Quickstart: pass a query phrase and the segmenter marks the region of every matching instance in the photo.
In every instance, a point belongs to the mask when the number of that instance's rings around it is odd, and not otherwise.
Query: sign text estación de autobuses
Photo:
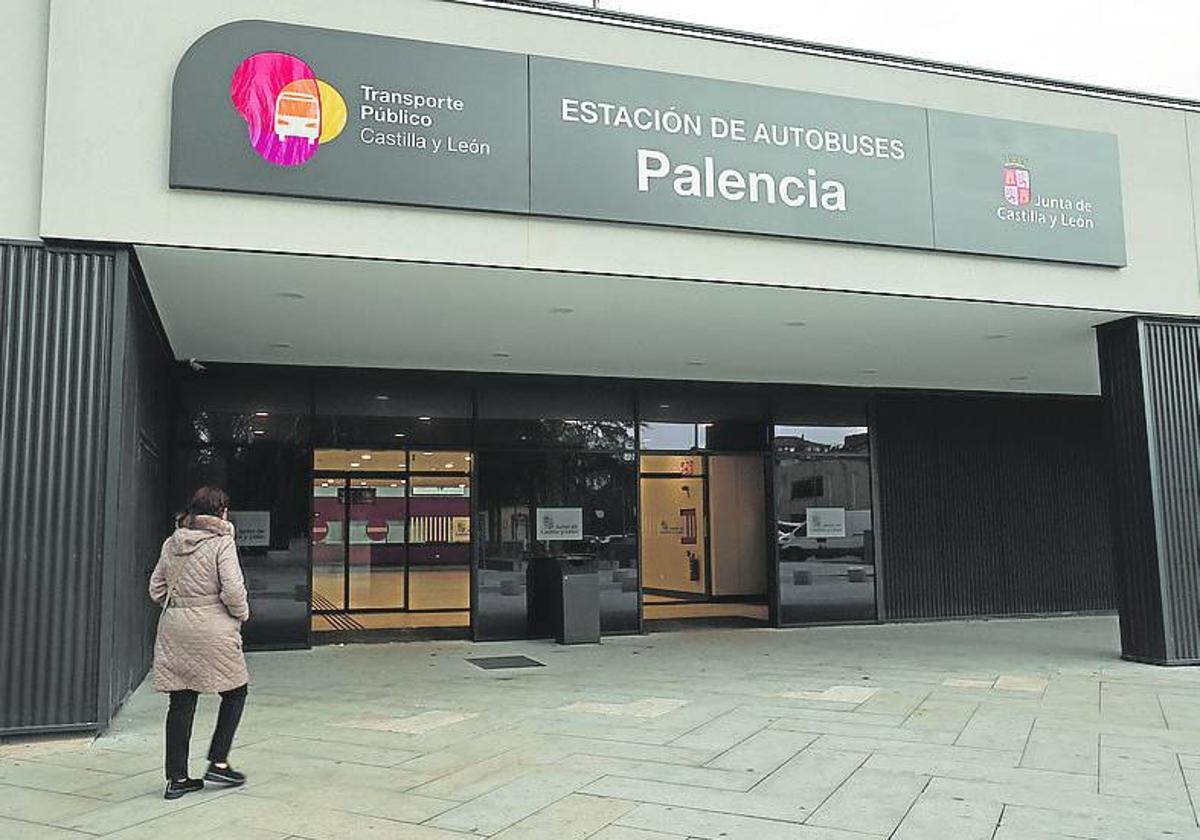
[[[624,104],[562,97],[560,115],[563,122],[672,135],[684,135],[829,153],[899,161],[905,158],[905,147],[902,139],[765,121],[750,122],[742,118],[696,114],[649,106]],[[721,167],[711,154],[698,161],[673,161],[664,150],[639,147],[636,151],[637,192],[648,193],[668,184],[677,196],[753,203],[780,204],[790,207],[840,212],[847,211],[847,186],[839,179],[822,177],[816,168],[806,167],[803,172],[790,173]]]

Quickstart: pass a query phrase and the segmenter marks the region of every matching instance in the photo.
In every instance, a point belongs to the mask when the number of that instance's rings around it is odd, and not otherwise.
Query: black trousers
[[[170,691],[170,700],[166,723],[166,757],[165,768],[167,780],[181,780],[188,777],[189,748],[198,693],[191,690]],[[221,692],[221,702],[215,727],[207,757],[210,762],[225,763],[244,708],[248,686],[244,684],[236,688]]]

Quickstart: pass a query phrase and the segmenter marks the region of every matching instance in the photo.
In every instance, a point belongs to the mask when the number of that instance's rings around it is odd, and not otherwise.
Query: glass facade
[[[478,639],[523,638],[530,634],[526,573],[540,558],[584,554],[598,565],[602,633],[631,633],[669,607],[688,606],[690,617],[733,616],[781,624],[872,619],[875,615],[870,463],[863,397],[824,389],[769,389],[752,386],[483,375],[281,369],[217,364],[203,372],[182,371],[176,392],[173,499],[180,508],[196,485],[223,485],[231,494],[253,614],[245,632],[248,646],[305,646],[325,632],[430,627],[455,628]],[[567,540],[539,534],[540,511],[563,507],[582,524]]]
[[[876,575],[872,513],[869,433],[866,427],[838,426],[776,426],[774,430],[774,495],[779,565],[780,620],[782,624],[864,621],[876,618]]]

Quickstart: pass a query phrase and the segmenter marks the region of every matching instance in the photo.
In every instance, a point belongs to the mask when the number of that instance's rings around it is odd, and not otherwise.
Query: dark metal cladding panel
[[[1120,604],[1122,651],[1126,656],[1151,661],[1164,661],[1166,652],[1151,469],[1145,391],[1141,354],[1141,326],[1134,318],[1101,326],[1097,332],[1101,388],[1104,396],[1107,444],[1110,452],[1110,506],[1114,548],[1114,564]]]
[[[875,408],[873,433],[877,445],[885,609],[888,620],[1108,610],[1115,606],[1102,454],[1101,413],[1098,400],[926,395],[880,395]]]
[[[92,725],[97,719],[99,605],[97,595],[101,569],[103,486],[110,372],[111,323],[115,260],[113,254],[53,253],[39,246],[0,244],[0,731]]]
[[[1145,375],[1151,466],[1155,476],[1158,525],[1158,546],[1164,616],[1164,640],[1168,661],[1200,661],[1200,323],[1149,322],[1143,324]]]
[[[106,724],[131,692],[140,684],[150,665],[158,611],[147,595],[147,584],[164,538],[169,534],[167,470],[170,354],[155,318],[153,306],[140,275],[136,260],[132,259],[125,303],[124,333],[120,349],[120,379],[116,382],[120,399],[115,459],[109,459],[116,476],[116,499],[109,502],[119,526],[110,545],[115,546],[106,562],[112,617],[104,629],[109,656],[102,656],[100,704],[101,724]]]

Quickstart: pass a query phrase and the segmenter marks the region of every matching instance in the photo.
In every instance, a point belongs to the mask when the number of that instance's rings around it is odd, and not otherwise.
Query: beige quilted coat
[[[166,604],[159,621],[154,655],[153,686],[161,692],[188,689],[203,693],[217,693],[248,683],[248,673],[242,649],[241,625],[249,616],[247,597],[231,524],[217,516],[195,516],[189,527],[179,527],[164,543],[149,585],[150,597],[160,605]]]

